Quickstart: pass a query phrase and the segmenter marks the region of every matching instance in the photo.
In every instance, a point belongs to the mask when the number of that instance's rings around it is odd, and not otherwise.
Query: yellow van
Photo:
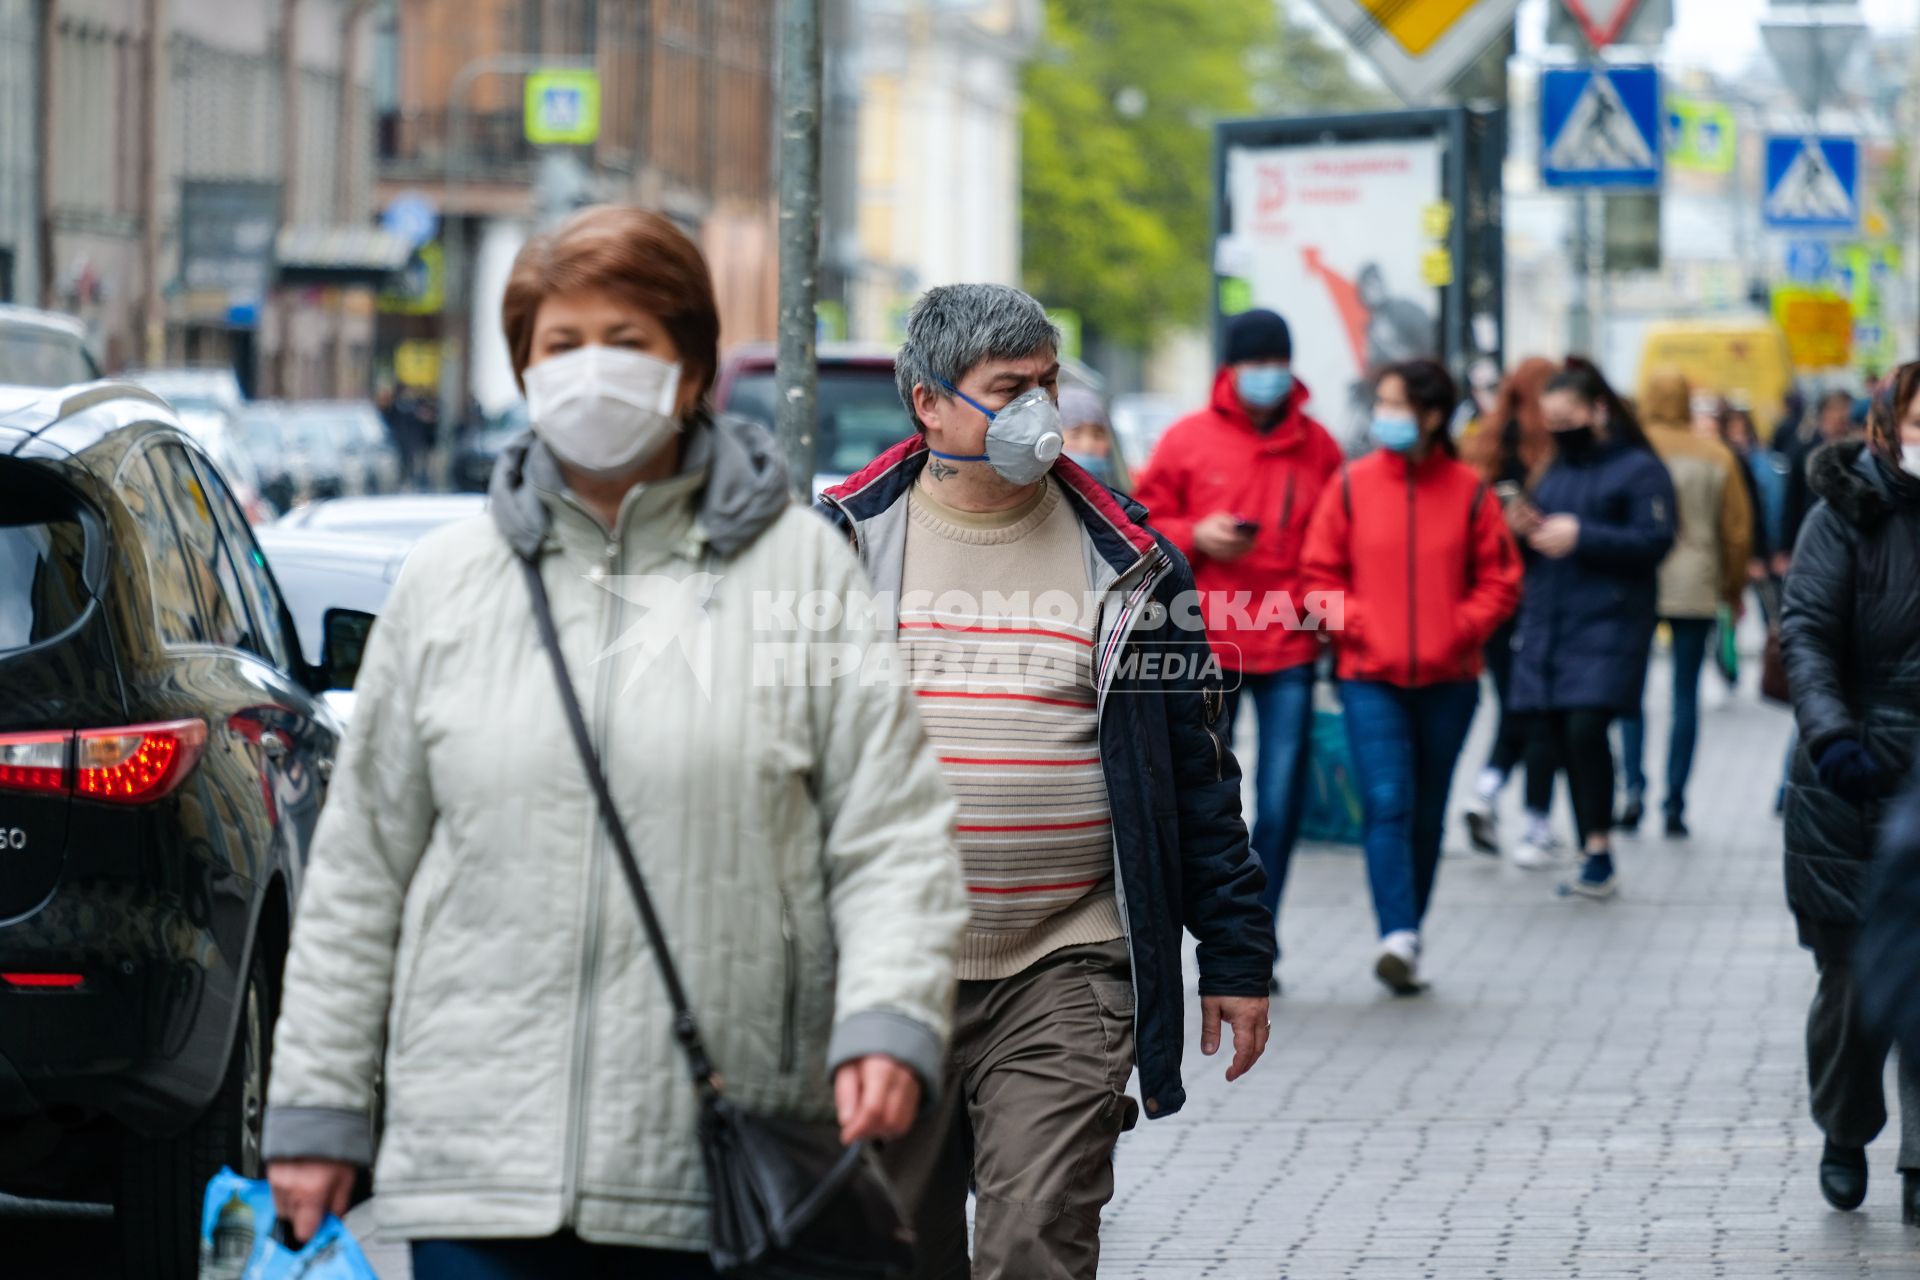
[[[1658,322],[1649,327],[1644,340],[1639,367],[1638,399],[1644,403],[1650,373],[1664,366],[1678,367],[1696,390],[1746,402],[1762,440],[1770,438],[1785,395],[1791,385],[1793,370],[1785,336],[1773,321],[1763,316]]]

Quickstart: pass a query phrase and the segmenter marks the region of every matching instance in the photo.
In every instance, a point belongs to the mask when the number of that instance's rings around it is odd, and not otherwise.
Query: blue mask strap
[[[986,408],[964,393],[960,392],[956,386],[949,381],[942,379],[940,384],[952,394],[980,412],[991,422],[996,418],[996,412]]]
[[[994,412],[985,408],[971,398],[959,391],[955,385],[949,381],[941,378],[941,385],[948,391],[987,417],[990,422],[995,418]],[[990,461],[987,454],[973,455],[955,455],[940,452],[929,447],[930,456],[950,461],[985,462]]]

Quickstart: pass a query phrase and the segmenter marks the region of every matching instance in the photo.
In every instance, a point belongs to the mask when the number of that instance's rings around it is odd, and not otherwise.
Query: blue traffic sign
[[[1785,250],[1785,265],[1788,278],[1796,283],[1807,284],[1820,284],[1826,282],[1834,267],[1830,246],[1826,241],[1818,239],[1795,239],[1787,242]]]
[[[1618,189],[1650,189],[1659,187],[1661,175],[1660,84],[1657,70],[1649,65],[1598,68],[1551,68],[1543,73],[1541,88],[1541,171],[1543,184],[1552,187],[1596,187]]]
[[[391,200],[383,212],[381,219],[383,228],[405,240],[411,249],[431,241],[437,232],[439,219],[438,208],[429,197],[419,192],[407,191]]]
[[[1852,231],[1859,222],[1860,145],[1855,138],[1812,135],[1771,136],[1767,140],[1763,219],[1768,228],[1805,231]]]

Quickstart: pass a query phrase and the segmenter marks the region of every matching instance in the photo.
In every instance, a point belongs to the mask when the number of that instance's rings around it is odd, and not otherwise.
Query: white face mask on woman
[[[676,411],[682,366],[629,349],[590,344],[549,358],[528,368],[524,375],[531,422],[534,432],[561,461],[585,472],[606,476],[625,472],[653,457],[681,427]]]
[[[1920,477],[1920,444],[1904,443],[1901,446],[1901,469],[1909,474]]]

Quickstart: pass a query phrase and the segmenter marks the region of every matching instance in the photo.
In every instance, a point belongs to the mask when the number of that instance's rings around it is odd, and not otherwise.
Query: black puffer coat
[[[1821,952],[1850,946],[1868,890],[1869,868],[1884,805],[1855,806],[1820,784],[1813,763],[1827,746],[1845,737],[1857,740],[1896,781],[1911,771],[1920,723],[1920,481],[1884,464],[1859,442],[1838,442],[1817,450],[1808,463],[1809,487],[1821,501],[1804,520],[1786,582],[1780,638],[1801,739],[1789,779],[1785,817],[1786,889],[1804,943]]]

